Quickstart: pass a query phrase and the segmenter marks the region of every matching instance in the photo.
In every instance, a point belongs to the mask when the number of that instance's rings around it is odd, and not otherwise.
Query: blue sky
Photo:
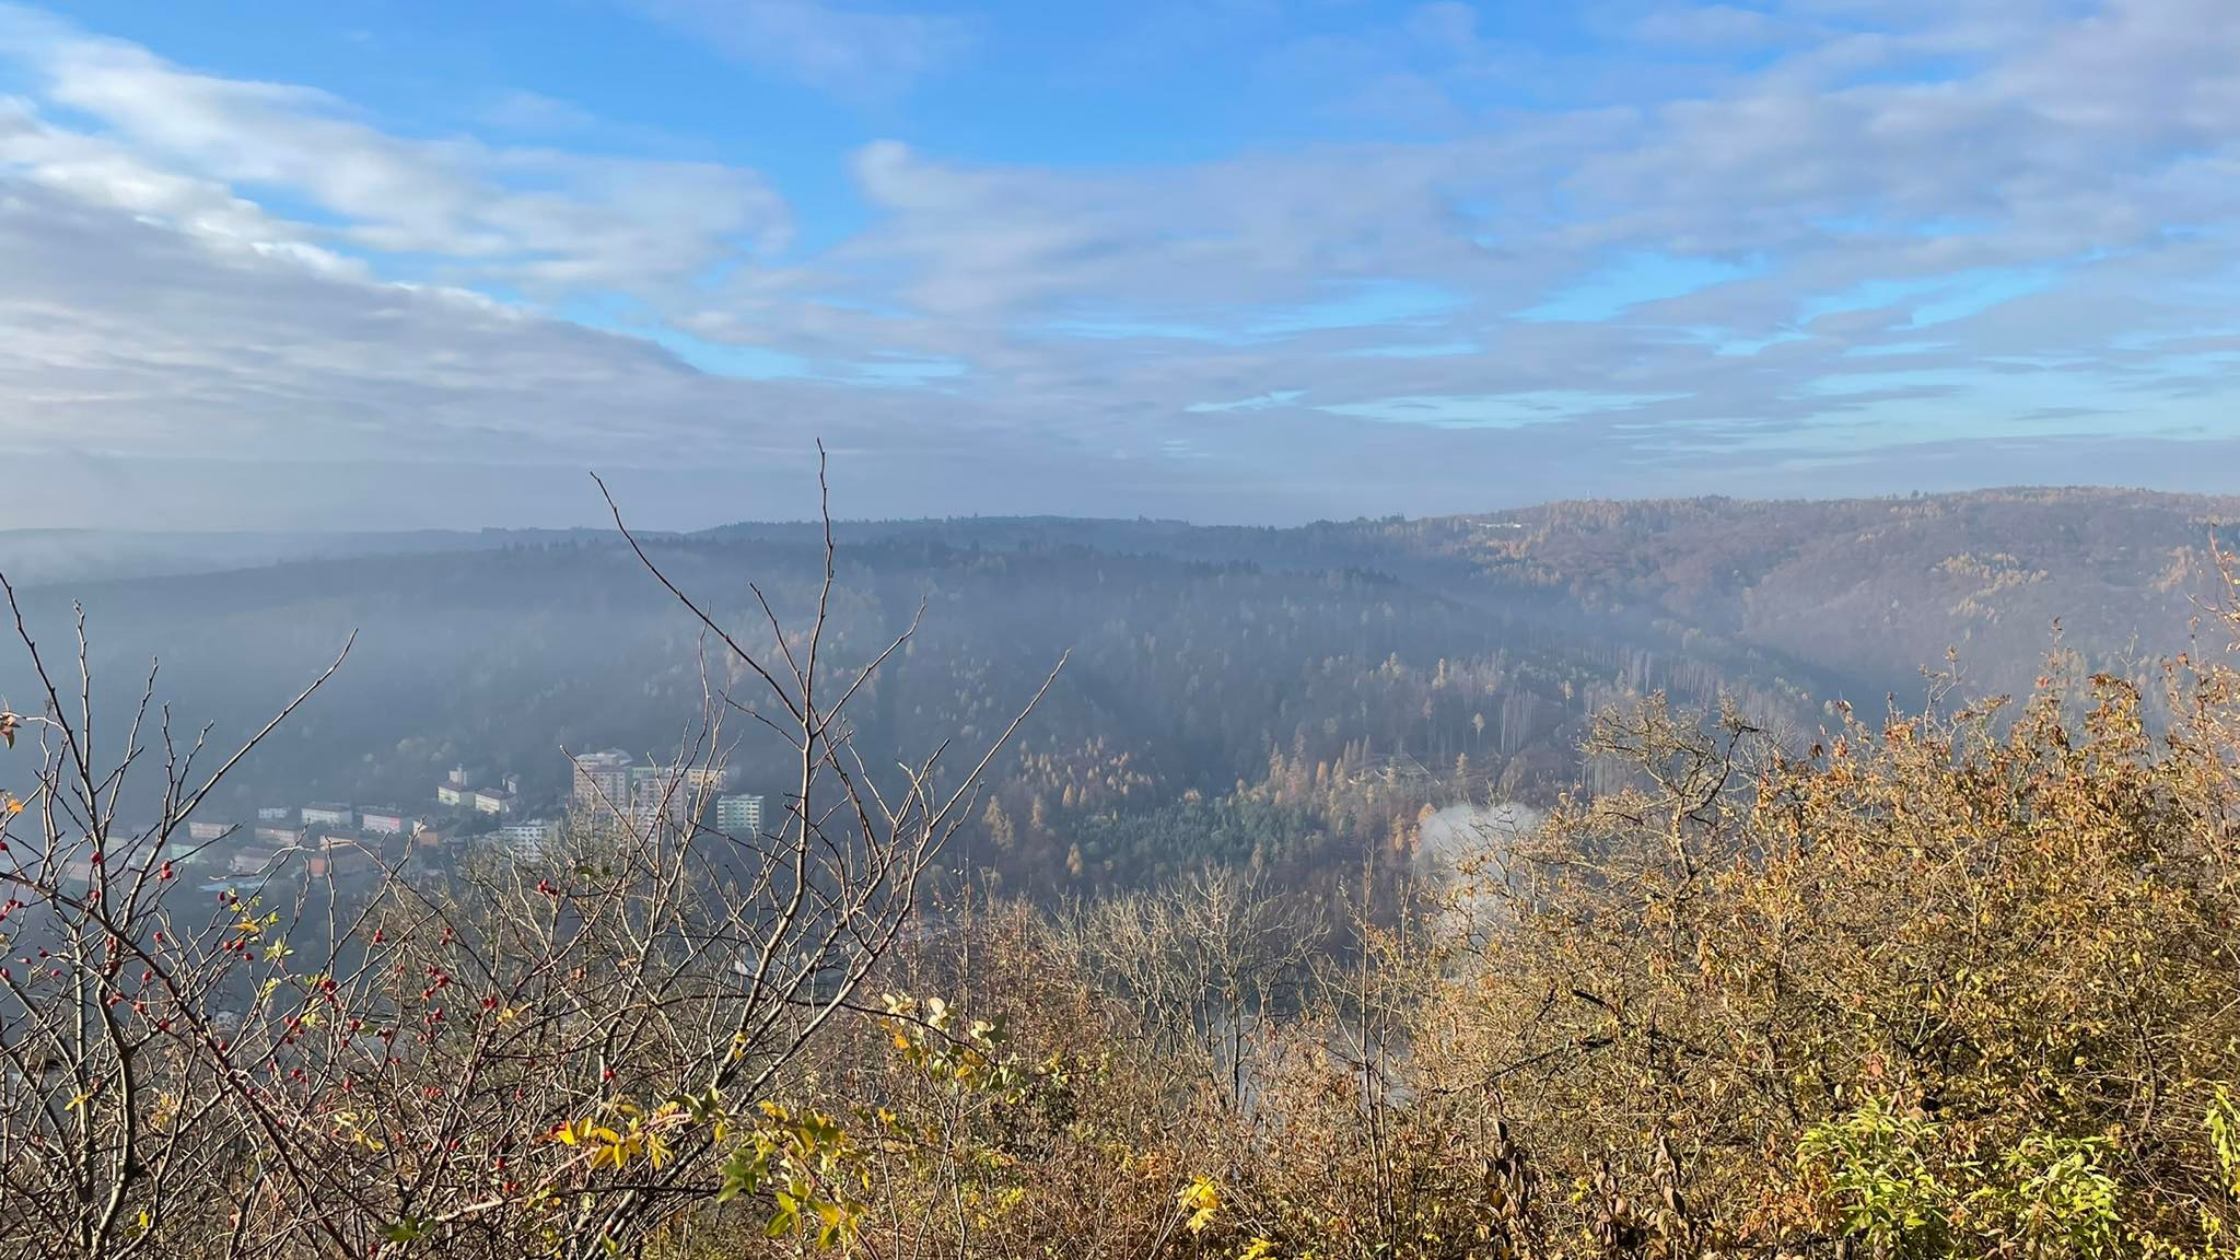
[[[665,525],[801,513],[813,441],[833,448],[841,509],[856,515],[1055,511],[1259,521],[1471,510],[1560,495],[1879,493],[2046,480],[2229,490],[2240,461],[2240,29],[2225,0],[1594,0],[1565,4],[1285,0],[953,6],[867,0],[376,0],[347,6],[172,0],[164,5],[0,4],[0,348],[0,452],[21,474],[0,525],[476,525],[591,521],[583,471],[606,471]]]

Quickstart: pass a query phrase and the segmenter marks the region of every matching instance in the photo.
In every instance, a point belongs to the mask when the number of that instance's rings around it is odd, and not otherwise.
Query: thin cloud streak
[[[637,11],[694,37],[710,41],[723,55],[767,69],[853,101],[884,100],[907,93],[918,80],[952,62],[972,44],[972,24],[954,17],[918,13],[848,8],[818,0],[623,0]]]

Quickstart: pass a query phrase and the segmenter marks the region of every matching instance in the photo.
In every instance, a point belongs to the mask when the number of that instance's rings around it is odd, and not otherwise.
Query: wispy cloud
[[[603,124],[596,115],[570,102],[532,91],[515,89],[500,93],[482,113],[483,121],[502,130],[537,133],[581,133],[599,130]]]
[[[922,77],[948,63],[971,44],[971,24],[952,16],[842,6],[819,0],[623,0],[644,14],[707,42],[724,55],[852,99],[887,99],[904,93]]]

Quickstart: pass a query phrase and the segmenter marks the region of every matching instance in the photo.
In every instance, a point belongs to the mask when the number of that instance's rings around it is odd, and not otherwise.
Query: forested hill
[[[1444,589],[1552,593],[1581,612],[1672,618],[1676,626],[1811,661],[1871,690],[1903,686],[1955,648],[1973,670],[2008,687],[2026,685],[2058,619],[2072,645],[2096,654],[2179,650],[2209,567],[2213,539],[2240,550],[2240,498],[2092,488],[2020,488],[1896,499],[1572,501],[1469,517],[1369,520],[1269,529],[1047,518],[971,518],[931,522],[861,522],[842,526],[841,539],[928,539],[954,547],[1004,548],[1052,544],[1299,569],[1358,568]],[[731,538],[807,538],[807,526],[739,525],[714,532]]]
[[[2062,620],[2065,642],[2095,663],[2142,673],[2151,654],[2183,649],[2192,602],[2212,593],[2211,538],[2233,541],[2240,502],[2116,491],[2036,490],[1852,502],[1687,501],[1561,504],[1473,517],[1326,523],[1291,529],[1200,528],[1168,522],[991,519],[841,524],[833,660],[858,662],[926,602],[925,629],[858,714],[869,752],[988,738],[1063,652],[1073,660],[998,778],[982,856],[1037,888],[1162,874],[1216,856],[1303,867],[1360,854],[1422,808],[1467,795],[1541,801],[1580,778],[1574,750],[1585,718],[1600,706],[1654,688],[1696,704],[1730,693],[1767,720],[1805,731],[1834,697],[1872,704],[1954,648],[1979,688],[2025,687]],[[160,693],[177,715],[241,733],[315,673],[354,627],[359,642],[340,678],[255,760],[223,808],[315,798],[422,805],[443,769],[458,762],[520,777],[531,801],[555,801],[566,785],[560,748],[672,749],[700,710],[702,644],[696,628],[612,537],[491,535],[221,572],[42,584],[25,592],[40,634],[59,644],[71,599],[84,601],[108,711],[134,697],[148,657],[162,654]],[[757,645],[750,580],[790,619],[804,615],[819,566],[819,531],[801,525],[746,525],[649,541],[658,562]],[[775,749],[745,738],[734,755],[747,787],[783,782]],[[27,679],[11,654],[5,694],[27,704]]]
[[[294,561],[321,561],[361,555],[470,550],[591,536],[595,530],[524,530],[357,532],[167,532],[66,529],[0,530],[0,570],[18,585],[94,581],[215,572]]]

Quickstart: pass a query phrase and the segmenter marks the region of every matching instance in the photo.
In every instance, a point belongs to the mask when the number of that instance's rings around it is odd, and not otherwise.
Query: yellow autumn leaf
[[[1221,1205],[1218,1189],[1209,1178],[1199,1177],[1178,1193],[1178,1202],[1182,1209],[1191,1213],[1184,1224],[1193,1233],[1201,1232],[1210,1226]]]

